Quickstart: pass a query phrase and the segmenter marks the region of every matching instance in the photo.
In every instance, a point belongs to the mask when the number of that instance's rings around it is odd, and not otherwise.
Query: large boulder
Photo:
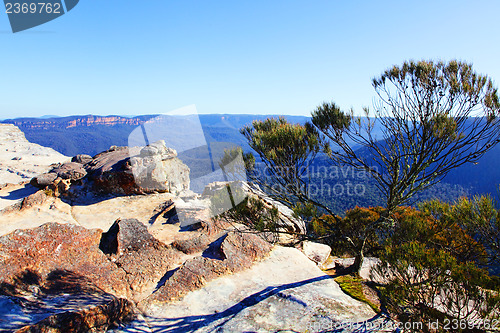
[[[330,255],[331,249],[329,245],[309,241],[305,241],[301,243],[302,247],[302,252],[311,260],[320,266],[324,264],[327,260]]]
[[[70,224],[46,223],[37,228],[22,230],[17,230],[0,238],[0,284],[6,284],[15,285],[17,276],[28,270],[37,274],[43,279],[47,279],[49,275],[55,271],[62,270],[70,271],[89,278],[95,285],[104,291],[119,296],[126,296],[130,294],[125,272],[110,261],[99,248],[102,232],[98,229],[88,229]]]
[[[95,156],[92,161],[87,163],[85,167],[89,175],[88,178],[94,182],[94,187],[99,191],[108,193],[129,194],[140,194],[158,192],[170,192],[176,194],[184,190],[189,189],[189,169],[182,161],[178,159],[175,150],[166,147],[164,142],[162,141],[143,148],[113,147],[106,151]]]
[[[140,299],[142,294],[146,292],[151,293],[165,274],[172,266],[179,257],[179,252],[174,248],[167,246],[160,242],[149,233],[145,225],[136,219],[127,219],[123,220],[117,220],[111,227],[108,232],[104,233],[100,245],[101,250],[106,253],[111,257],[112,261],[126,272],[126,280],[132,290],[134,298]]]
[[[79,154],[72,157],[71,162],[77,162],[75,163],[85,164],[91,161],[92,161],[92,157],[89,155],[83,154]]]
[[[31,179],[30,183],[34,186],[40,188],[44,188],[50,185],[56,180],[58,174],[51,172],[48,173],[45,173],[37,176]]]
[[[50,171],[50,173],[54,173],[60,178],[64,179],[68,179],[74,181],[81,179],[86,176],[87,172],[86,171],[80,163],[74,162],[68,162],[54,168]]]

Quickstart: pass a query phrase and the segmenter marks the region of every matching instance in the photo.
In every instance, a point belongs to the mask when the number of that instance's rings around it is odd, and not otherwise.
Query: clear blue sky
[[[82,0],[73,10],[60,18],[25,32],[11,34],[6,13],[0,13],[1,60],[0,65],[0,119],[24,116],[87,114],[142,114],[161,113],[190,104],[196,104],[199,113],[246,113],[306,115],[322,101],[334,101],[345,108],[371,106],[374,95],[370,80],[392,64],[399,64],[408,59],[457,59],[472,62],[478,72],[490,75],[499,86],[500,80],[500,1],[309,1],[273,0],[259,1]]]

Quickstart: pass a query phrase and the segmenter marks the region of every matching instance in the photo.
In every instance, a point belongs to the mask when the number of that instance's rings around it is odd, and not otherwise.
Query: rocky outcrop
[[[50,148],[31,143],[27,141],[23,133],[16,126],[9,124],[0,124],[0,184],[10,183],[15,184],[29,180],[33,177],[48,171],[51,168],[51,164],[67,161],[69,158],[61,154]]]
[[[39,175],[31,179],[30,183],[34,186],[42,189],[50,185],[55,181],[57,177],[57,173],[46,173]]]
[[[109,255],[114,263],[126,272],[126,280],[132,290],[134,299],[140,299],[144,292],[152,292],[160,280],[171,267],[179,256],[178,251],[160,242],[150,234],[144,224],[135,219],[127,219],[125,220],[117,220],[111,227],[108,232],[104,233],[100,243],[100,247],[103,252]]]
[[[242,224],[213,222],[210,196],[226,188],[227,183],[214,183],[206,188],[205,198],[189,191],[189,169],[177,159],[176,152],[160,141],[143,148],[114,147],[93,157],[78,154],[70,162],[62,161],[47,168],[33,180],[34,187],[29,184],[0,186],[1,195],[18,202],[1,211],[0,238],[0,330],[27,332],[73,332],[104,331],[119,323],[119,331],[140,331],[122,325],[134,315],[133,302],[138,302],[143,314],[140,332],[162,330],[172,332],[225,330],[231,332],[247,331],[310,330],[309,323],[325,319],[332,321],[365,320],[374,314],[368,307],[342,294],[336,284],[296,248],[273,247],[258,235],[234,230]],[[294,218],[290,210],[269,198],[259,189],[240,182],[241,200],[248,195],[264,202],[267,208],[278,207],[282,229],[295,233],[305,231],[303,221]],[[305,251],[313,261],[322,262],[326,249],[304,244]],[[22,156],[12,156],[11,162],[19,163],[26,159]],[[149,195],[115,195],[144,193]]]
[[[276,246],[267,257],[256,263],[249,269],[233,274],[220,277],[206,284],[203,288],[190,292],[179,301],[167,303],[156,303],[144,310],[146,320],[153,329],[161,327],[160,331],[171,332],[195,332],[199,333],[218,332],[379,332],[386,318],[377,316],[369,306],[350,297],[343,292],[333,278],[323,272],[296,248]]]
[[[177,158],[175,150],[166,147],[164,142],[161,141],[141,149],[124,147],[113,147],[109,150],[95,156],[92,161],[87,163],[85,167],[88,173],[88,180],[93,182],[94,188],[98,191],[107,193],[128,194],[140,194],[158,192],[165,192],[178,193],[189,188],[189,168]]]
[[[165,142],[161,140],[142,148],[138,156],[134,156],[130,158],[130,164],[137,184],[147,192],[155,191],[162,192],[178,193],[189,189],[189,169],[181,160],[177,158],[177,153],[174,149],[166,147]]]
[[[7,235],[0,237],[0,283],[9,284],[15,284],[17,276],[28,270],[35,273],[45,280],[54,270],[65,270],[87,277],[92,280],[95,285],[104,291],[119,296],[126,296],[130,294],[125,272],[108,260],[106,256],[99,248],[102,232],[96,228],[91,230],[70,224],[47,223],[37,228],[24,230],[17,230]]]
[[[169,302],[180,298],[189,292],[200,288],[210,281],[220,276],[241,271],[252,266],[254,262],[259,260],[268,254],[272,246],[256,234],[245,234],[238,232],[230,232],[211,245],[213,246],[205,251],[203,256],[199,256],[186,261],[180,268],[173,272],[172,276],[153,294],[145,300],[142,304],[146,306],[153,303],[164,302]]]
[[[92,158],[86,155],[76,155],[71,162],[56,165],[48,172],[33,178],[31,184],[39,188],[47,188],[52,190],[56,196],[63,194],[68,194],[70,186],[74,183],[84,181],[96,192],[101,193],[125,195],[136,194],[145,194],[159,192],[167,192],[177,194],[190,189],[189,169],[177,156],[176,151],[165,146],[164,141],[159,141],[143,148],[135,147],[118,147],[114,146]]]
[[[70,162],[62,164],[57,164],[47,173],[42,174],[31,179],[30,184],[38,188],[51,190],[53,195],[57,196],[67,194],[72,184],[82,179],[87,173],[82,164],[74,162]]]
[[[307,257],[318,265],[321,266],[326,262],[331,253],[331,249],[329,245],[308,241],[303,241],[301,245],[302,251]]]
[[[279,217],[278,223],[281,230],[293,233],[305,234],[306,230],[305,223],[302,219],[295,217],[292,210],[284,205],[272,199],[256,185],[250,185],[245,182],[237,181],[235,182],[215,182],[207,185],[202,193],[202,197],[211,199],[218,196],[220,197],[225,191],[227,199],[223,199],[221,204],[217,202],[218,205],[223,205],[222,210],[227,210],[232,208],[232,203],[238,204],[240,202],[246,197],[251,197],[259,200],[264,203],[265,207],[270,209],[274,207],[278,209]],[[229,183],[232,197],[234,197],[230,201],[227,192],[227,187]],[[286,238],[281,241],[286,242]]]

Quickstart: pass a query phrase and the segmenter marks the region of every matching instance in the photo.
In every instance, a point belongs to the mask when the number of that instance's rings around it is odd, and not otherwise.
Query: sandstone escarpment
[[[56,163],[63,162],[70,159],[50,148],[31,143],[27,141],[23,133],[16,126],[9,124],[0,124],[0,186],[7,183],[16,184],[21,182],[28,181],[33,177],[47,171],[51,168],[51,164]]]
[[[33,121],[29,119],[20,119],[8,120],[9,123],[23,128],[36,129],[66,128],[80,127],[86,127],[100,125],[108,126],[119,125],[129,125],[136,126],[144,123],[153,116],[138,117],[130,118],[112,115],[108,116],[85,115],[83,116],[76,116],[39,120]]]

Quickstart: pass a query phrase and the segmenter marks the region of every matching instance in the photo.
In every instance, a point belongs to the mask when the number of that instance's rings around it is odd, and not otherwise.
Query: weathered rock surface
[[[186,261],[180,268],[173,272],[172,276],[154,293],[143,302],[143,307],[160,302],[169,302],[178,299],[183,296],[188,292],[200,288],[210,281],[220,276],[240,271],[251,267],[254,262],[261,259],[268,254],[271,249],[271,245],[255,234],[245,234],[237,232],[231,232],[219,240],[215,242],[211,248],[204,252],[204,256],[199,256]]]
[[[154,290],[158,282],[175,263],[179,256],[179,251],[167,246],[160,242],[150,234],[144,224],[135,219],[126,219],[124,220],[117,220],[111,227],[108,232],[104,233],[100,243],[100,247],[103,252],[110,255],[115,264],[126,272],[126,280],[132,290],[135,299],[139,300],[146,291],[148,295]]]
[[[36,206],[42,205],[47,200],[47,196],[44,191],[38,189],[38,191],[29,195],[25,197],[20,201],[3,209],[1,214],[7,214],[11,212],[21,211],[24,210],[29,209]]]
[[[54,168],[50,171],[50,173],[54,173],[59,177],[63,179],[76,180],[78,180],[84,177],[87,173],[85,169],[83,168],[82,164],[74,162],[68,162]]]
[[[234,193],[243,193],[243,197],[241,194],[237,194],[233,201],[236,199],[236,204],[240,202],[245,196],[256,198],[264,202],[265,206],[270,208],[273,207],[277,208],[279,213],[279,222],[281,229],[291,232],[305,234],[306,230],[305,223],[301,219],[294,217],[293,212],[291,209],[272,199],[255,185],[250,186],[246,182],[229,182],[234,198]],[[213,182],[215,183],[208,184],[202,194],[202,197],[206,198],[210,198],[220,194],[220,191],[226,191],[227,182]],[[230,209],[231,205],[225,208]],[[230,203],[229,196],[227,202]]]
[[[308,241],[304,241],[302,244],[302,252],[311,260],[320,266],[324,264],[328,258],[331,252],[331,249],[329,245]]]
[[[27,270],[14,278],[15,284],[4,283],[0,284],[0,332],[4,329],[11,331],[21,328],[18,332],[77,332],[102,331],[114,323],[119,323],[133,317],[133,304],[125,299],[116,297],[95,286],[89,278],[69,271],[59,270],[54,271],[44,278],[32,270]]]
[[[40,332],[63,333],[96,332],[106,332],[110,327],[119,325],[120,323],[131,320],[133,315],[133,304],[125,298],[114,299],[108,303],[83,310],[63,312],[52,315],[44,319],[33,325],[26,326],[18,330],[17,333],[36,333]]]
[[[195,226],[194,227],[200,226],[210,220],[212,216],[212,213],[210,209],[210,201],[206,199],[202,200],[195,199],[188,202],[181,201],[177,202],[175,206],[177,217],[181,227]]]
[[[353,299],[343,293],[337,283],[329,276],[324,273],[297,249],[276,246],[269,256],[246,270],[214,279],[202,288],[188,293],[180,300],[169,303],[155,303],[145,309],[145,318],[153,332],[256,332],[315,332],[324,331],[336,324],[344,323],[346,327],[351,323],[374,319],[376,315],[369,306]]]
[[[86,276],[94,282],[96,286],[109,293],[119,296],[126,296],[130,294],[125,272],[108,260],[106,256],[99,248],[102,232],[96,229],[90,230],[71,224],[47,223],[37,228],[24,230],[17,230],[7,235],[0,237],[0,283],[15,284],[15,278],[27,270],[34,272],[44,279],[55,270],[66,270],[81,275]]]
[[[30,183],[34,186],[35,186],[39,188],[44,188],[50,185],[56,180],[58,174],[51,172],[47,173],[45,173],[37,176],[31,179]]]
[[[27,199],[21,199],[21,202],[5,207],[0,213],[0,236],[6,235],[13,232],[18,229],[26,229],[35,228],[47,223],[55,221],[61,224],[66,223],[79,224],[72,215],[72,207],[58,198],[47,196],[43,203],[34,206],[29,208],[21,209],[22,201]],[[97,220],[94,215],[94,224],[97,228],[99,224]]]
[[[0,124],[0,184],[10,183],[15,184],[29,180],[33,177],[48,171],[53,163],[61,163],[66,161],[70,158],[61,154],[50,148],[31,143],[27,141],[23,133],[16,126],[9,124]]]
[[[96,155],[93,160],[85,165],[87,171],[89,180],[93,181],[97,190],[108,193],[129,194],[139,194],[157,192],[165,192],[178,193],[189,188],[189,168],[176,157],[176,151],[166,147],[164,142],[160,141],[149,146],[147,146],[138,151],[138,148],[118,147],[114,147],[107,151]]]
[[[92,156],[84,154],[79,154],[73,157],[72,156],[71,162],[77,162],[75,163],[85,164],[91,161],[92,160]]]

